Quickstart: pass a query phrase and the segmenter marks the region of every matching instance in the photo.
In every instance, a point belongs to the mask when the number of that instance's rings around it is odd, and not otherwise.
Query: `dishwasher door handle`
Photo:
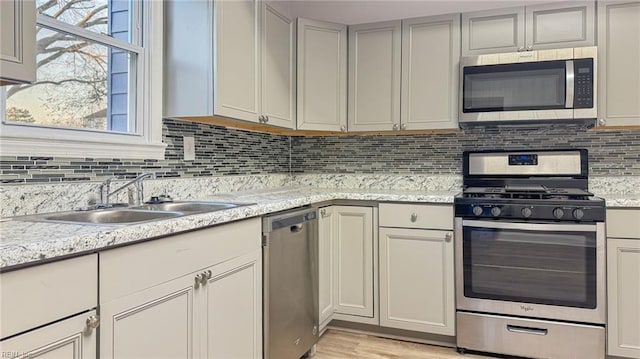
[[[290,227],[290,231],[293,233],[296,233],[302,231],[303,229],[303,224],[295,224],[297,225],[293,225]]]

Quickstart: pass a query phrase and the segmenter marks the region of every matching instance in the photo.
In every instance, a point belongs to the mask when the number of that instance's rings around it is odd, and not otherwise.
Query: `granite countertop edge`
[[[35,222],[8,220],[0,223],[0,270],[5,271],[46,262],[59,258],[93,253],[111,248],[188,231],[255,217],[303,206],[334,200],[344,200],[431,203],[452,203],[457,192],[441,191],[349,190],[308,188],[279,188],[281,189],[227,193],[201,200],[224,201],[256,204],[224,210],[123,226],[109,226]],[[607,207],[640,207],[640,195],[598,194],[607,200]]]

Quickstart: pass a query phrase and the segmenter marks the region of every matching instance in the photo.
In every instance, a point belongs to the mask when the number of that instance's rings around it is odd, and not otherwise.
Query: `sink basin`
[[[61,222],[81,224],[108,225],[125,225],[178,217],[200,213],[210,212],[238,207],[248,205],[239,203],[223,202],[191,201],[178,201],[144,205],[135,207],[100,209],[96,210],[63,212],[14,217],[13,220],[24,221],[47,222]]]
[[[128,224],[163,219],[177,217],[183,215],[183,213],[177,212],[167,212],[143,210],[119,209],[102,210],[81,212],[67,212],[55,214],[50,214],[38,216],[34,216],[34,220],[52,221],[71,222],[95,224]]]
[[[224,202],[189,201],[179,201],[177,202],[169,202],[153,204],[147,204],[142,206],[134,207],[137,211],[137,209],[153,211],[175,211],[184,213],[185,215],[192,214],[216,211],[238,207],[244,205],[244,204]]]

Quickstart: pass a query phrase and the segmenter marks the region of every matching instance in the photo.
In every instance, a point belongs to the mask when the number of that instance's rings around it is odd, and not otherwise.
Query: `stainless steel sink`
[[[13,220],[24,221],[47,222],[56,222],[82,224],[107,225],[125,225],[178,217],[194,214],[210,212],[233,208],[248,205],[239,203],[223,202],[193,201],[178,201],[153,204],[148,204],[135,207],[100,209],[81,211],[75,211],[43,214],[14,217]]]
[[[184,213],[185,215],[192,214],[209,212],[233,208],[244,205],[243,204],[224,202],[191,201],[177,201],[173,202],[168,202],[153,204],[148,204],[132,208],[137,210],[137,209],[153,211],[175,211]]]
[[[39,216],[34,216],[35,221],[39,217],[45,221],[75,222],[79,223],[102,224],[129,224],[169,218],[183,216],[181,212],[139,210],[125,209],[108,209],[104,210],[67,212],[55,214],[51,214]]]

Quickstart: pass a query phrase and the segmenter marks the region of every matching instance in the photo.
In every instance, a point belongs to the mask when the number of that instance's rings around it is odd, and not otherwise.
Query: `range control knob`
[[[473,214],[477,216],[480,216],[483,212],[483,208],[479,206],[474,206],[472,209]]]
[[[524,218],[528,218],[531,217],[532,213],[532,212],[531,208],[525,207],[526,208],[522,208],[521,213]]]
[[[574,218],[578,220],[582,219],[584,216],[584,211],[581,209],[574,209],[572,213]]]
[[[555,208],[553,211],[553,216],[558,219],[559,219],[563,218],[564,214],[564,210],[561,208]]]
[[[498,207],[493,207],[491,210],[491,214],[495,217],[499,216],[501,213],[501,209]]]

